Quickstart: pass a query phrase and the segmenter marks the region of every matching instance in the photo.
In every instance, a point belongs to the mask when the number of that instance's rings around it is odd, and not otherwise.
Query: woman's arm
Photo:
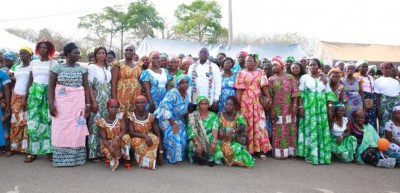
[[[152,130],[153,132],[160,140],[158,148],[159,151],[162,151],[163,150],[162,141],[162,135],[161,137],[159,126],[157,122],[157,121],[156,117],[152,124]]]
[[[155,108],[155,104],[151,94],[151,90],[150,83],[149,81],[144,81],[143,84],[144,89],[146,96],[147,100],[148,100],[150,105],[149,110],[149,112],[154,112]]]
[[[26,90],[26,94],[25,94],[22,106],[23,110],[26,111],[27,109],[27,103],[29,94],[29,90],[32,84],[33,80],[33,76],[32,71],[31,73],[30,71],[29,78]]]
[[[113,66],[111,70],[112,75],[111,86],[112,99],[118,99],[117,96],[117,92],[119,77],[120,67],[118,66]]]
[[[242,93],[243,89],[237,89],[236,92],[236,97],[239,102],[240,104],[241,102]]]
[[[86,74],[83,74],[83,85],[85,93],[85,118],[87,118],[89,116],[90,112],[90,96],[89,92],[88,77],[88,73],[84,73]]]
[[[364,110],[365,108],[365,100],[363,90],[361,80],[359,83],[359,94],[360,94],[363,105]]]
[[[104,128],[99,126],[98,129],[100,137],[104,146],[108,149],[110,149],[112,147],[110,142],[108,141],[106,132]]]
[[[56,117],[57,113],[56,107],[54,105],[55,90],[57,77],[57,74],[53,72],[50,72],[49,82],[48,89],[48,99],[50,114],[54,117]]]

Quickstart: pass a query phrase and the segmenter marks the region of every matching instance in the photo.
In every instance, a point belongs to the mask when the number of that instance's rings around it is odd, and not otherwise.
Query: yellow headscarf
[[[32,49],[27,46],[23,46],[18,50],[23,50],[27,52],[31,55],[33,54]]]

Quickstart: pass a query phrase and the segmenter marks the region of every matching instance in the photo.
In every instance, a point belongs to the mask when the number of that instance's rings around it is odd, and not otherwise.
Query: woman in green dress
[[[239,103],[235,96],[231,96],[226,100],[225,107],[225,112],[220,112],[218,115],[220,123],[219,134],[219,138],[221,141],[221,147],[225,164],[229,166],[254,167],[254,158],[250,154],[245,148],[246,142],[240,139],[247,139],[246,127],[247,125],[246,121],[242,115],[236,110],[240,108]]]
[[[218,134],[219,122],[217,115],[213,112],[208,111],[210,104],[208,97],[202,96],[197,97],[198,110],[190,114],[189,113],[188,136],[188,155],[190,163],[197,163],[201,165],[205,165],[214,166],[217,164],[221,165],[223,156],[218,138]]]
[[[300,80],[300,84],[299,89],[301,93],[300,111],[300,116],[298,130],[297,156],[304,157],[307,162],[311,162],[311,164],[331,164],[331,143],[329,126],[328,121],[328,112],[331,119],[332,115],[332,102],[337,101],[337,98],[329,86],[327,77],[322,73],[318,72],[322,65],[318,59],[311,59],[308,65],[309,73],[302,76]]]

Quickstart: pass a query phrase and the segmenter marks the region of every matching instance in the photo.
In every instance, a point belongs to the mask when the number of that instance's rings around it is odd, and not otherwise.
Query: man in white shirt
[[[218,102],[221,92],[221,74],[219,69],[217,65],[208,61],[209,52],[208,52],[207,48],[202,48],[198,54],[199,60],[195,63],[189,67],[188,74],[192,79],[193,84],[189,88],[188,92],[189,96],[189,100],[193,109],[193,105],[198,105],[196,100],[198,96],[207,96],[212,104],[211,108],[214,112],[218,112]]]

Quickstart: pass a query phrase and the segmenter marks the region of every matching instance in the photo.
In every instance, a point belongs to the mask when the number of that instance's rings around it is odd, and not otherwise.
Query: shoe
[[[377,165],[376,165],[377,167],[386,168],[394,168],[395,164],[395,160],[396,162],[395,158],[388,158],[384,159],[381,159],[379,160]]]

